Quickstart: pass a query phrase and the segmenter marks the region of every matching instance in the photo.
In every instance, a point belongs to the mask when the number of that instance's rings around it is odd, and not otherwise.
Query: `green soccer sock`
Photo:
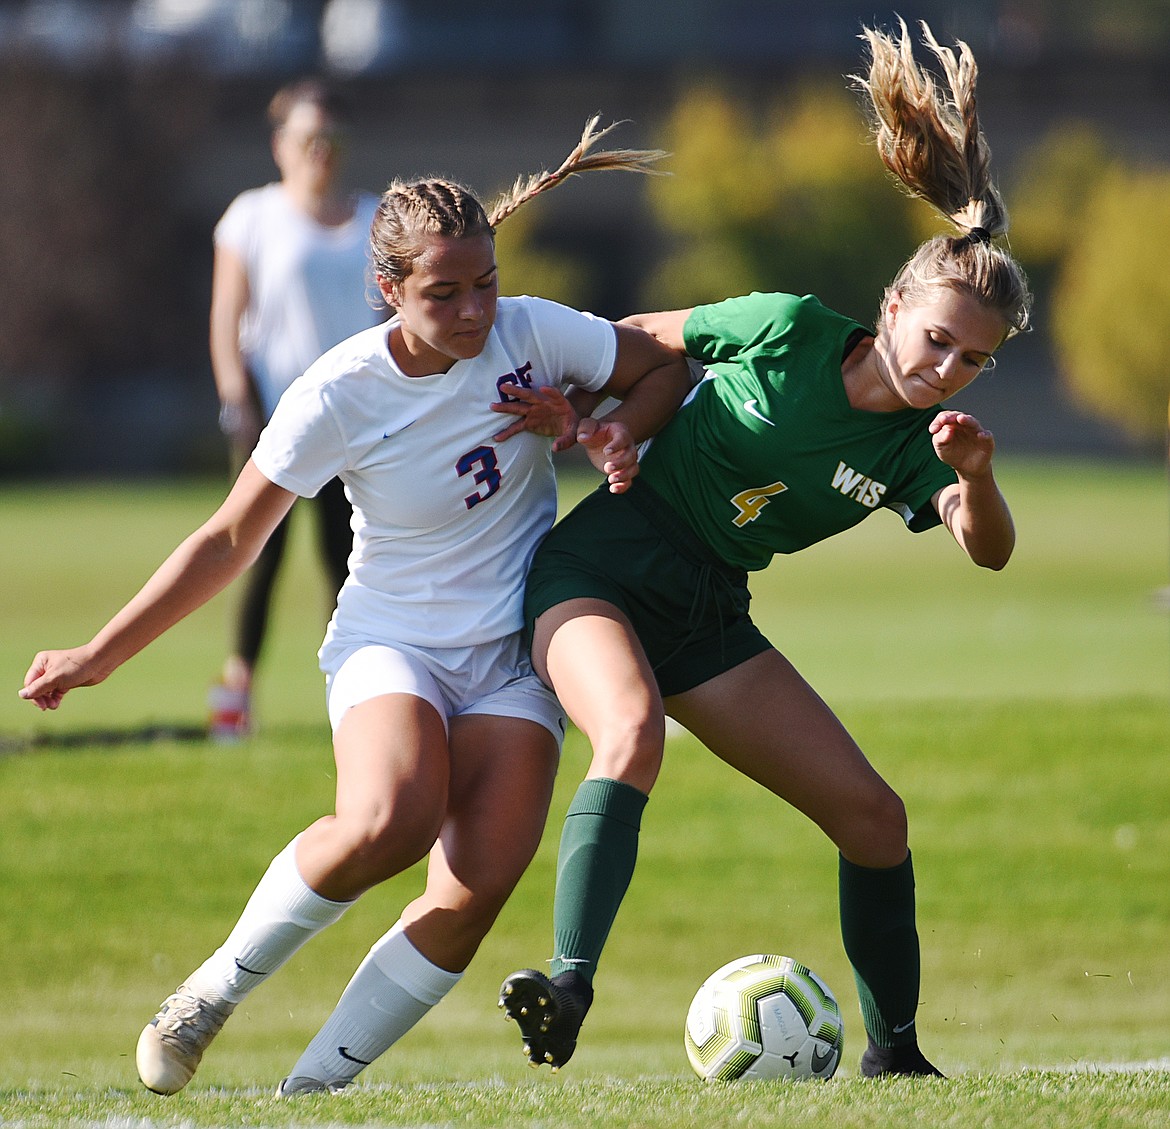
[[[554,912],[554,958],[551,963],[552,975],[575,970],[591,984],[598,960],[631,879],[636,862],[641,815],[649,797],[631,786],[612,779],[585,779],[579,787],[569,807],[560,842]]]
[[[877,869],[856,866],[841,856],[839,863],[839,893],[841,926],[845,952],[853,967],[864,1025],[871,1042],[880,1047],[898,1047],[916,1042],[915,1018],[920,984],[920,948],[915,923],[915,900],[912,862],[910,857],[897,867]]]

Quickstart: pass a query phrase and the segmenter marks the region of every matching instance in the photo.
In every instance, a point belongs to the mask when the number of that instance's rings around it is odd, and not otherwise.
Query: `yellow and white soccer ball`
[[[684,1041],[691,1065],[700,1077],[709,1081],[730,1081],[738,1079],[829,1079],[836,1071],[843,1047],[843,1025],[837,1000],[825,982],[807,967],[789,957],[763,954],[742,957],[721,967],[702,983],[688,1010]]]

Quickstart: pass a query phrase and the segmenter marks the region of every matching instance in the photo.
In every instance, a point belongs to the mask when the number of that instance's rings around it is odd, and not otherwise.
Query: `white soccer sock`
[[[324,1082],[349,1083],[366,1066],[382,1054],[450,991],[463,975],[442,970],[417,950],[405,936],[401,920],[371,948],[342,994],[334,1010],[290,1072],[290,1078],[308,1078]]]
[[[203,991],[234,1004],[239,1003],[255,986],[280,967],[309,939],[339,918],[354,903],[330,901],[315,893],[303,880],[296,865],[295,850],[298,835],[272,862],[248,901],[238,921],[223,944],[188,980],[196,982]]]

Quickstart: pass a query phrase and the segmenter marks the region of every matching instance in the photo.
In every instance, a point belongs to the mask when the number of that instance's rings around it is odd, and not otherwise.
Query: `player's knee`
[[[339,820],[339,847],[349,866],[365,874],[370,882],[380,882],[402,871],[426,857],[438,836],[442,823],[442,812],[430,812],[405,808],[386,807],[371,810]]]
[[[480,881],[477,873],[469,885],[461,881],[436,883],[429,880],[425,891],[412,907],[419,916],[431,917],[441,922],[444,935],[474,949],[490,930],[515,886],[518,875],[508,879],[496,876]]]
[[[660,712],[652,715],[634,714],[624,718],[619,716],[611,719],[593,740],[594,752],[589,776],[620,780],[648,794],[662,765],[665,735],[665,718]]]
[[[887,792],[878,806],[875,821],[875,838],[879,844],[888,865],[896,865],[904,859],[908,846],[908,819],[905,805],[901,798],[891,790]]]
[[[834,837],[841,852],[851,861],[859,865],[880,868],[897,866],[905,859],[908,847],[908,824],[905,806],[899,795],[887,786],[871,791],[849,814]]]
[[[467,928],[482,935],[486,934],[507,901],[516,883],[518,876],[512,877],[493,876],[477,882],[474,887],[466,892],[457,905],[457,912]]]
[[[539,840],[528,850],[517,849],[500,855],[496,866],[484,868],[475,874],[473,893],[476,900],[494,914],[500,911],[511,895],[535,855]]]

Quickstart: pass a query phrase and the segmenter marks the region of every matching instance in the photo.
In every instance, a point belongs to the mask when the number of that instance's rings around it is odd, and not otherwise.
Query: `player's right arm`
[[[225,501],[206,523],[180,544],[139,591],[88,643],[73,649],[37,653],[18,695],[43,709],[56,709],[65,693],[74,687],[95,685],[105,680],[115,669],[192,611],[196,610],[238,577],[255,559],[266,540],[292,506],[295,495],[269,481],[249,459]]]
[[[226,246],[216,246],[214,253],[209,336],[210,356],[217,394],[221,407],[221,426],[230,439],[252,444],[259,433],[262,422],[258,413],[250,378],[240,346],[240,325],[250,299],[250,287],[245,263],[238,253]]]
[[[694,384],[684,356],[634,325],[612,322],[617,339],[613,368],[603,387],[592,391],[575,386],[566,394],[551,388],[526,389],[504,384],[500,389],[508,399],[491,405],[492,410],[518,417],[493,437],[500,442],[524,430],[554,437],[553,452],[564,450],[576,443],[583,447],[596,468],[607,476],[612,492],[620,493],[628,488],[638,469],[637,445],[657,433],[673,415]],[[595,407],[612,396],[621,402],[599,419],[592,416]]]

